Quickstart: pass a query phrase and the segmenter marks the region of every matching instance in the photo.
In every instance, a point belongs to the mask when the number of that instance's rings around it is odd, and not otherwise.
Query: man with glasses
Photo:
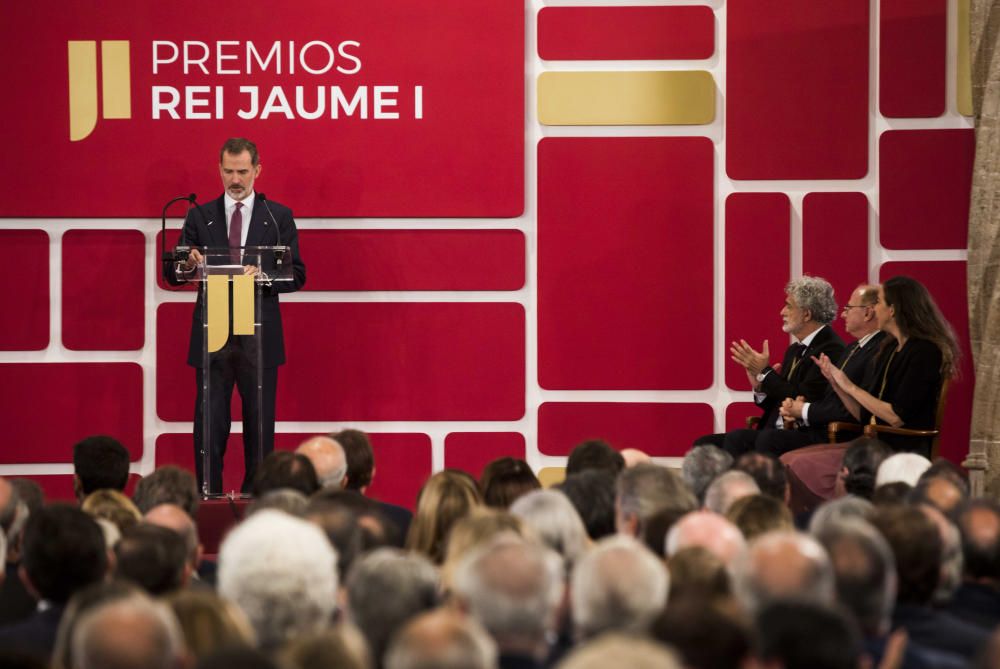
[[[827,424],[835,421],[856,422],[843,405],[836,393],[828,386],[822,398],[812,403],[802,396],[786,399],[779,411],[785,420],[794,420],[797,428],[792,430],[776,430],[761,433],[756,443],[756,450],[777,457],[786,452],[811,444],[827,442]],[[878,286],[861,285],[852,294],[848,303],[844,305],[841,313],[847,332],[856,340],[847,347],[840,361],[840,366],[851,380],[861,386],[884,336],[878,328],[874,310],[878,295]],[[857,435],[844,432],[844,439],[850,439]]]

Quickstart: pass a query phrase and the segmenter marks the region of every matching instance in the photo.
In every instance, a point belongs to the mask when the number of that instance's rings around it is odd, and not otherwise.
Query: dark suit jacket
[[[827,384],[826,391],[822,399],[810,404],[808,411],[809,427],[804,426],[800,429],[808,432],[813,443],[821,443],[827,441],[827,425],[833,421],[857,422],[843,404],[831,385]],[[864,347],[858,348],[858,342],[854,341],[845,350],[841,358],[846,361],[842,369],[849,379],[863,388],[874,373],[874,359],[885,336],[884,332],[878,331],[870,338]],[[845,438],[854,438],[857,434],[845,433]]]
[[[760,430],[773,427],[778,415],[778,411],[784,399],[804,396],[808,402],[816,402],[822,398],[829,384],[811,358],[824,353],[835,363],[839,361],[845,347],[844,342],[834,330],[828,326],[823,326],[815,335],[809,345],[799,356],[799,362],[794,365],[797,346],[790,346],[785,353],[780,374],[773,372],[768,373],[761,384],[760,391],[766,393],[765,399],[757,404],[764,410],[759,426]]]
[[[293,282],[276,282],[262,289],[261,300],[263,363],[265,367],[273,367],[285,363],[282,325],[278,297],[279,293],[296,291],[305,284],[305,266],[300,256],[297,231],[291,209],[269,199],[264,203],[258,194],[255,199],[245,246],[272,246],[280,244],[290,247],[291,255],[283,260],[292,264]],[[224,195],[215,200],[189,210],[179,242],[189,246],[223,248],[229,246]],[[202,367],[203,331],[203,300],[200,292],[193,313],[188,360],[188,365]],[[169,284],[179,285],[185,280],[176,276],[173,263],[164,263],[164,275]],[[273,275],[276,266],[274,255],[266,252],[261,259],[261,269]]]
[[[16,624],[0,629],[0,649],[14,651],[33,656],[48,664],[54,646],[58,628],[66,605],[61,604],[51,606],[44,610],[37,611],[30,617]]]

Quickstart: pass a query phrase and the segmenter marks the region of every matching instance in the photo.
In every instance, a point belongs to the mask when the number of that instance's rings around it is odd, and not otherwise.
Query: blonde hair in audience
[[[193,657],[200,658],[224,647],[241,645],[251,647],[256,646],[256,636],[250,623],[243,611],[231,601],[207,590],[179,590],[167,597],[164,601],[173,611],[178,621],[189,651]]]
[[[406,548],[423,554],[439,565],[443,562],[448,535],[453,525],[473,509],[482,505],[482,496],[474,479],[464,472],[448,469],[433,475],[424,484],[418,496],[416,512],[407,537]]]
[[[521,537],[526,537],[524,525],[521,519],[507,512],[485,507],[475,507],[464,517],[455,522],[447,538],[445,558],[441,570],[441,588],[444,593],[450,591],[455,570],[461,559],[473,549],[488,542],[501,533],[509,532]]]
[[[81,506],[82,511],[97,519],[103,518],[111,522],[122,532],[142,521],[142,514],[132,500],[119,491],[110,489],[100,489],[89,494],[84,500]]]

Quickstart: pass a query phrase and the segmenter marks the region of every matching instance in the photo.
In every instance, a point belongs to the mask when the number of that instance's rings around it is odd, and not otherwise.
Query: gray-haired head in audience
[[[732,468],[734,461],[733,456],[721,448],[712,444],[700,444],[691,448],[683,458],[681,469],[682,477],[694,493],[700,504],[704,502],[705,493],[710,483],[718,476]]]

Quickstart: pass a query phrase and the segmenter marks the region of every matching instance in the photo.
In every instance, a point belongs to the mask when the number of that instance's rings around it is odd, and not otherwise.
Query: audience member
[[[746,624],[734,615],[700,598],[692,597],[674,600],[675,579],[672,572],[671,593],[671,602],[653,624],[651,634],[653,638],[674,648],[678,653],[685,669],[725,669],[751,666],[749,662],[752,648],[751,631]],[[704,550],[693,548],[681,552]]]
[[[383,546],[397,546],[401,543],[396,535],[396,526],[382,515],[378,503],[353,490],[323,489],[309,499],[304,515],[305,519],[319,526],[336,550],[338,557],[338,572],[344,581],[354,561],[359,555]]]
[[[668,558],[666,564],[670,579],[670,589],[667,609],[676,602],[691,598],[699,600],[703,605],[730,598],[732,591],[728,568],[718,556],[702,546],[694,545],[677,550]]]
[[[438,609],[420,615],[409,621],[395,638],[386,654],[384,666],[388,669],[497,669],[497,648],[486,632],[472,619],[446,609]]]
[[[571,576],[571,594],[572,616],[578,640],[586,640],[611,630],[643,634],[666,604],[669,588],[669,576],[662,562],[644,545],[627,536],[615,536],[601,540],[576,563]]]
[[[450,531],[447,543],[446,556],[441,568],[441,591],[446,594],[451,592],[455,570],[467,554],[482,545],[489,543],[502,534],[524,537],[526,533],[524,521],[507,511],[501,511],[485,507],[481,507],[472,510],[469,514],[455,523]]]
[[[174,504],[164,503],[154,507],[146,513],[144,519],[146,523],[162,527],[173,531],[182,539],[185,549],[186,560],[184,581],[187,582],[202,575],[200,571],[204,546],[200,543],[196,524],[192,517],[186,513],[183,508]]]
[[[199,659],[194,669],[285,669],[278,665],[276,660],[271,659],[269,655],[256,649],[239,645],[221,648]]]
[[[862,663],[862,647],[860,634],[854,622],[838,610],[813,602],[796,601],[792,602],[775,602],[765,607],[756,617],[757,657],[763,666],[785,669],[857,669]]]
[[[969,494],[968,484],[958,473],[951,469],[952,464],[947,462],[949,469],[944,469],[936,462],[922,474],[914,487],[909,493],[908,500],[910,504],[926,504],[939,510],[949,517],[953,517],[958,508],[968,500]]]
[[[591,544],[583,523],[574,507],[562,493],[556,490],[536,490],[520,497],[510,508],[510,513],[522,519],[525,525],[533,530],[544,544],[561,556],[569,569]]]
[[[319,484],[314,467],[308,458],[303,455],[287,451],[274,451],[266,456],[255,474],[252,489],[252,493],[255,498],[259,498],[269,491],[284,488],[289,488],[297,491],[308,497],[319,489]]]
[[[852,495],[871,500],[876,486],[877,473],[881,465],[892,453],[891,449],[883,442],[877,439],[861,437],[850,442],[848,447],[844,454],[842,465],[838,478],[838,493]]]
[[[120,491],[108,489],[98,489],[86,496],[81,503],[81,509],[96,519],[104,519],[109,521],[117,527],[121,533],[142,521],[142,515],[134,503]]]
[[[769,496],[787,505],[789,493],[785,467],[777,458],[756,452],[742,454],[738,459],[733,469],[749,474],[757,484],[761,494]]]
[[[437,565],[443,562],[448,533],[455,522],[467,515],[472,509],[482,505],[482,499],[476,482],[463,472],[456,470],[444,470],[433,475],[425,482],[418,496],[416,513],[407,538],[406,547],[430,558]]]
[[[902,482],[912,487],[916,485],[920,477],[931,465],[930,461],[921,455],[914,453],[903,452],[892,455],[883,461],[877,470],[875,488],[892,483]]]
[[[293,637],[304,632],[322,629],[328,625],[335,608],[337,587],[336,553],[323,533],[313,524],[274,510],[264,510],[249,517],[231,531],[223,542],[219,553],[218,582],[219,593],[235,602],[247,615],[256,633],[260,648],[271,652]]]
[[[348,465],[345,451],[341,444],[329,436],[321,435],[312,437],[300,444],[295,452],[308,458],[313,465],[321,488],[328,488],[341,489],[346,486]]]
[[[373,665],[365,639],[354,626],[347,624],[340,624],[328,630],[304,635],[294,640],[281,654],[284,669],[371,669]]]
[[[303,517],[309,502],[309,498],[298,490],[288,487],[283,487],[270,490],[255,498],[248,504],[245,513],[247,517],[257,512],[267,509],[280,511],[295,517]]]
[[[622,455],[606,442],[600,439],[594,439],[582,442],[574,447],[567,459],[566,474],[568,476],[590,469],[601,469],[616,475],[624,469],[625,464]]]
[[[627,667],[631,669],[682,669],[674,653],[665,647],[650,640],[620,633],[609,633],[577,649],[558,665],[556,669],[605,669],[609,667]]]
[[[965,505],[957,514],[957,523],[961,534],[964,559],[962,583],[947,608],[949,612],[965,621],[975,624],[986,630],[995,630],[1000,623],[1000,504],[993,500],[975,499]]]
[[[922,646],[969,660],[985,645],[987,633],[945,612],[933,608],[931,602],[941,576],[942,542],[940,533],[932,520],[919,509],[902,505],[880,507],[872,517],[872,522],[887,541],[894,555],[898,581],[897,601],[893,616],[893,626],[905,628],[911,640]]]
[[[96,490],[103,489],[124,490],[128,480],[129,458],[128,452],[120,442],[109,436],[98,435],[85,438],[73,446],[74,479],[73,484],[77,500],[82,502],[85,497]]]
[[[739,498],[751,495],[759,494],[760,490],[754,479],[748,474],[741,471],[731,470],[722,474],[711,482],[705,493],[704,508],[720,514],[724,516],[732,504]]]
[[[708,487],[715,478],[732,468],[734,461],[733,456],[714,444],[699,444],[692,447],[683,458],[681,470],[683,478],[698,499],[699,504],[704,504],[705,494]]]
[[[746,611],[754,615],[768,604],[783,599],[792,598],[828,606],[834,601],[834,576],[826,551],[815,539],[797,532],[777,531],[759,537],[751,543],[748,550],[736,560],[734,571],[734,592]]]
[[[511,536],[503,536],[470,552],[457,568],[454,581],[454,595],[460,608],[468,612],[486,629],[498,646],[500,669],[525,669],[542,666],[549,653],[549,639],[555,637],[557,629],[557,610],[562,600],[564,585],[562,560],[555,554],[531,542]]]
[[[47,660],[53,649],[57,629],[67,602],[75,592],[104,578],[108,567],[108,558],[102,533],[95,520],[79,509],[63,505],[53,505],[44,508],[32,515],[23,531],[22,576],[28,589],[41,600],[38,610],[31,617],[0,630],[0,649],[13,649]]]
[[[746,550],[747,545],[744,537],[736,526],[720,514],[705,509],[689,513],[680,519],[671,529],[666,538],[665,552],[668,557],[672,557],[681,550],[692,547],[702,547],[718,558],[727,567],[732,566],[737,558]]]
[[[502,457],[491,462],[486,465],[480,478],[480,486],[485,504],[490,507],[506,509],[519,497],[533,490],[541,489],[541,485],[529,466],[524,460],[507,457]]]
[[[697,508],[697,502],[693,495],[678,475],[668,468],[656,465],[641,464],[620,472],[616,484],[616,532],[636,537],[644,537],[644,526],[654,514],[667,510],[678,511],[678,516]]]
[[[72,637],[72,647],[75,669],[173,669],[186,666],[187,653],[179,627],[171,611],[163,604],[155,602],[145,596],[136,594],[124,598],[108,601],[93,608],[80,618]]]
[[[367,434],[359,430],[346,429],[329,435],[343,446],[347,462],[347,477],[346,488],[364,494],[371,483],[375,472],[374,452]],[[381,512],[399,530],[393,535],[398,537],[398,543],[392,543],[402,549],[412,520],[412,513],[404,507],[376,500]]]
[[[595,541],[615,533],[615,477],[609,472],[597,469],[589,469],[569,476],[554,488],[563,492],[573,505],[584,524],[590,538]]]
[[[623,459],[625,468],[633,467],[638,464],[652,464],[653,462],[652,458],[645,452],[635,448],[626,448],[619,451]]]
[[[742,497],[733,502],[726,513],[726,518],[734,524],[744,536],[747,541],[751,541],[758,536],[777,530],[794,530],[794,524],[791,512],[785,504],[773,497],[761,494],[755,494]]]
[[[20,477],[13,477],[8,480],[16,492],[19,499],[27,505],[29,513],[33,513],[42,508],[45,503],[45,497],[40,485],[32,479]]]
[[[195,477],[191,471],[172,465],[165,465],[157,468],[138,482],[132,500],[144,516],[153,508],[162,504],[176,505],[185,511],[192,519],[196,519],[200,498]]]
[[[813,513],[809,523],[809,533],[814,536],[818,536],[827,526],[854,519],[865,520],[874,512],[874,505],[866,499],[850,495],[849,495],[824,503]]]
[[[188,550],[183,538],[173,530],[149,523],[140,523],[124,531],[121,539],[115,548],[115,577],[131,581],[153,596],[159,596],[187,586],[191,575],[188,559]]]
[[[346,584],[347,606],[349,617],[366,638],[376,667],[383,666],[384,656],[394,635],[419,613],[433,609],[437,605],[438,577],[433,565],[423,556],[390,548],[380,548],[364,556],[355,563],[348,575]]]
[[[51,669],[74,669],[79,663],[74,661],[72,640],[79,621],[92,610],[106,603],[143,594],[136,585],[125,581],[114,580],[95,583],[82,588],[73,595],[68,602],[58,628],[51,660]]]
[[[205,657],[218,650],[233,646],[243,646],[252,647],[256,645],[256,639],[252,626],[243,611],[232,602],[207,589],[186,589],[176,591],[168,595],[164,600],[175,616],[190,654],[196,660]]]
[[[889,447],[877,439],[866,437],[859,437],[851,441],[835,445],[823,444],[801,448],[783,455],[781,460],[786,466],[790,492],[789,507],[797,514],[812,511],[823,501],[849,494],[871,499],[874,493],[876,473],[880,465],[892,453]]]
[[[876,487],[872,497],[872,503],[877,507],[900,504],[904,504],[912,488],[911,485],[902,481],[896,481],[896,482],[884,484]]]
[[[21,563],[23,532],[31,511],[29,505],[22,500],[16,479],[7,479],[0,477],[0,533],[4,538],[4,548],[0,555],[4,564],[3,574],[0,578],[0,628],[25,619],[35,611],[37,604],[36,599],[28,591],[17,574]]]

